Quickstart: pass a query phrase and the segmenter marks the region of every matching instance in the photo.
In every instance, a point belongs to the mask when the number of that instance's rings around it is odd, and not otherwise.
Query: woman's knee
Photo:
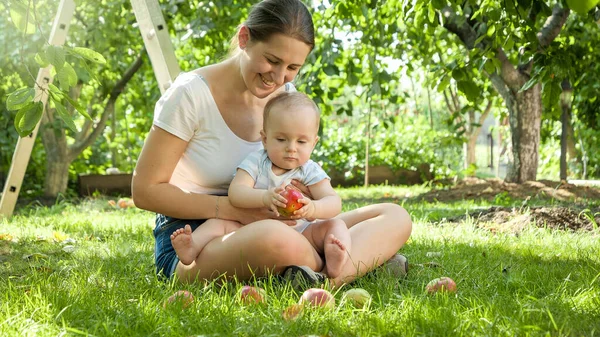
[[[391,219],[395,219],[392,223],[394,224],[394,229],[398,231],[402,236],[410,236],[412,229],[412,221],[410,215],[406,209],[399,205],[391,203],[382,204],[383,209],[384,207],[383,213]]]
[[[259,244],[261,253],[274,257],[281,263],[286,263],[288,260],[290,265],[300,256],[307,254],[312,247],[308,241],[298,232],[281,222],[273,222],[269,221],[258,224],[254,229],[257,233],[261,233],[257,244]]]

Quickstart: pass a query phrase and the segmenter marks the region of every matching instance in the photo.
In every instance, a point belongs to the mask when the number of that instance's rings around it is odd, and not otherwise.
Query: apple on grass
[[[360,288],[354,288],[349,290],[344,293],[342,298],[351,303],[354,307],[358,308],[362,308],[366,306],[371,300],[371,296],[367,290]]]
[[[330,309],[335,307],[335,299],[333,295],[328,291],[324,289],[316,288],[310,288],[303,293],[300,299],[299,304],[304,305],[318,306]]]
[[[426,286],[426,291],[431,294],[438,292],[443,292],[456,293],[457,289],[457,285],[456,285],[455,281],[448,277],[442,277],[431,280]]]
[[[280,194],[287,199],[286,208],[278,207],[278,211],[281,216],[289,217],[293,215],[296,210],[300,209],[304,205],[297,200],[304,198],[303,197],[302,193],[296,189],[292,187],[286,187],[284,191],[280,193]]]
[[[165,308],[168,306],[176,305],[180,305],[182,309],[189,307],[194,300],[192,293],[186,290],[179,290],[168,298],[164,303],[163,306]]]
[[[240,289],[239,293],[239,297],[242,303],[247,304],[266,303],[266,294],[265,290],[259,287],[254,287],[245,285]]]

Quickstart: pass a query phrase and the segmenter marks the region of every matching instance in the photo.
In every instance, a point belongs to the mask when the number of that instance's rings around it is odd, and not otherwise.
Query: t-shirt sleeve
[[[296,88],[292,82],[287,82],[285,85],[285,91],[288,92],[295,92],[297,91]]]
[[[186,141],[190,141],[195,132],[199,128],[200,118],[198,108],[193,96],[190,94],[189,85],[189,79],[181,78],[177,78],[173,84],[162,96],[155,105],[154,116],[154,124],[168,132]]]
[[[251,153],[238,165],[238,169],[241,169],[247,172],[251,176],[254,181],[257,181],[259,173],[260,168],[259,168],[262,155],[262,151],[256,151]]]
[[[315,161],[309,160],[303,167],[304,179],[303,183],[307,186],[313,185],[325,179],[331,179],[323,169]]]

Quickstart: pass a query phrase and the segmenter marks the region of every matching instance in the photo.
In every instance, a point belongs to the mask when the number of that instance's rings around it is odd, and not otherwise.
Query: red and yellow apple
[[[239,297],[242,303],[247,304],[266,303],[266,294],[265,290],[259,287],[254,287],[245,285],[240,289],[239,293]]]
[[[304,198],[303,197],[302,193],[294,188],[287,187],[284,191],[280,193],[287,200],[285,208],[278,207],[278,211],[280,215],[287,217],[292,216],[296,210],[300,209],[304,205],[297,200]]]
[[[310,288],[303,293],[300,299],[299,304],[304,305],[318,306],[327,308],[332,309],[335,305],[335,299],[333,295],[325,289],[315,288]]]
[[[169,305],[179,305],[183,308],[186,309],[185,308],[189,307],[194,300],[192,293],[186,290],[179,290],[168,298],[164,303],[163,306],[165,308]]]
[[[457,290],[457,286],[454,280],[448,277],[441,277],[431,280],[426,286],[426,291],[431,294],[438,292],[444,292],[455,293]]]

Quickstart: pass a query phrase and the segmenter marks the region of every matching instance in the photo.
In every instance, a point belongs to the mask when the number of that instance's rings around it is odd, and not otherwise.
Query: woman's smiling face
[[[304,63],[311,50],[310,46],[300,40],[281,34],[275,34],[266,41],[251,42],[240,36],[240,47],[243,49],[240,63],[241,73],[247,88],[258,98],[262,98],[266,97],[288,82],[293,80]],[[240,34],[244,33],[245,26],[240,29]]]

